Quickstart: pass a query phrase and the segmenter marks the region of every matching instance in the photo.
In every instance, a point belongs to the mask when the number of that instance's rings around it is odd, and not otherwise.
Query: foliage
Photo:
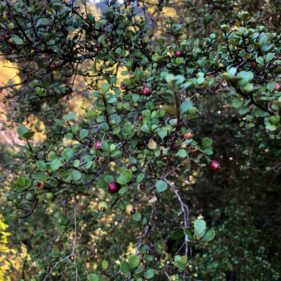
[[[5,231],[7,227],[7,226],[2,220],[2,215],[0,218],[0,251],[1,255],[0,262],[1,267],[0,268],[0,280],[2,281],[7,280],[3,278],[7,275],[5,274],[9,266],[9,264],[7,260],[5,258],[6,254],[9,253],[9,249],[6,244],[8,243],[7,238],[9,235],[9,233]]]
[[[254,190],[255,185],[249,180],[251,169],[256,174],[273,169],[280,175],[280,164],[273,158],[268,162],[254,150],[274,149],[273,155],[280,156],[280,110],[281,106],[280,75],[280,61],[281,38],[272,21],[265,26],[257,25],[257,16],[253,17],[241,8],[251,7],[251,3],[232,11],[233,1],[226,1],[219,7],[220,1],[207,1],[206,5],[189,1],[183,4],[183,11],[196,10],[196,18],[186,17],[180,22],[160,13],[170,5],[169,1],[160,1],[148,7],[140,1],[139,9],[148,9],[152,14],[142,17],[128,1],[120,5],[111,0],[100,18],[93,16],[85,2],[53,0],[45,2],[19,0],[15,1],[0,1],[1,21],[0,33],[4,39],[0,43],[0,50],[7,59],[17,64],[20,70],[21,82],[1,87],[9,90],[5,101],[18,107],[9,117],[16,124],[19,137],[23,142],[15,152],[15,161],[4,167],[13,173],[14,178],[6,177],[4,182],[10,185],[5,202],[10,211],[6,213],[12,233],[17,231],[19,236],[12,238],[25,244],[29,255],[22,272],[25,280],[199,280],[279,280],[278,263],[269,254],[270,245],[260,245],[263,234],[260,228],[255,226],[256,219],[250,206],[239,207],[240,201],[268,192],[261,186]],[[197,190],[215,192],[213,181],[219,186],[219,194],[207,204],[198,196],[192,194]],[[250,192],[240,190],[234,199],[224,191],[222,182],[230,186],[250,184]],[[35,114],[44,124],[45,138],[35,142],[34,135],[43,129],[25,121]],[[68,110],[68,98],[78,96],[84,98],[79,113]],[[213,20],[211,11],[215,11],[214,18],[224,15],[219,24]],[[229,155],[236,155],[235,164],[231,166]],[[205,205],[215,207],[215,212],[204,210]],[[162,18],[160,26],[155,26],[155,20]],[[227,205],[221,209],[215,202]],[[214,27],[211,33],[207,24]]]

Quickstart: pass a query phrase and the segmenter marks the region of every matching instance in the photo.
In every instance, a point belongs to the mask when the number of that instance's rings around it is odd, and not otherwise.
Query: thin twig
[[[76,276],[75,280],[78,281],[79,279],[77,261],[76,249],[77,239],[77,209],[76,202],[75,200],[73,207],[73,212],[74,230],[74,238],[73,242],[72,249],[71,253],[65,257],[61,260],[55,263],[49,270],[47,274],[44,278],[43,281],[47,281],[50,275],[57,266],[63,262],[70,259],[72,256],[74,259],[74,260]]]
[[[184,229],[188,227],[189,217],[189,210],[188,206],[184,203],[177,189],[174,184],[165,178],[163,180],[169,185],[173,192],[176,196],[181,208],[181,213],[183,216]],[[189,238],[187,234],[185,232],[184,235],[184,242],[185,252],[185,256],[188,256],[188,250]],[[186,272],[184,272],[183,276],[183,280],[187,280]]]

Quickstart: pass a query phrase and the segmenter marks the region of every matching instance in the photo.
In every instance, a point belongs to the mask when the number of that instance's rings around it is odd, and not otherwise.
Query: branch
[[[273,115],[273,112],[267,108],[260,104],[256,102],[252,94],[248,96],[248,95],[245,94],[241,91],[242,90],[236,87],[232,84],[231,84],[239,95],[243,97],[243,98],[249,100],[250,98],[251,103],[261,110],[270,114],[271,115]]]
[[[61,263],[65,261],[70,259],[72,257],[74,258],[75,270],[76,274],[75,272],[76,278],[75,276],[75,281],[77,281],[79,280],[78,273],[77,258],[76,253],[77,235],[77,209],[76,202],[75,200],[73,207],[73,212],[74,230],[74,237],[72,249],[72,252],[61,260],[55,263],[49,270],[47,274],[42,281],[47,281],[50,275],[57,266]]]
[[[189,210],[188,206],[184,203],[177,189],[174,184],[165,178],[163,180],[169,185],[175,195],[176,196],[181,208],[181,213],[179,213],[183,215],[183,217],[184,229],[188,227],[189,217]],[[187,234],[185,232],[184,235],[184,240],[185,256],[189,257],[188,256],[188,248],[189,238]],[[187,280],[186,272],[184,272],[183,275],[183,280]]]
[[[145,239],[146,236],[148,236],[150,229],[151,231],[152,226],[152,222],[155,211],[155,207],[154,207],[151,212],[149,220],[144,229],[139,240],[138,241],[136,251],[136,255],[140,254],[139,253],[139,251],[142,245],[143,239]]]
[[[5,86],[0,86],[0,91],[4,90],[5,89],[13,88],[17,86],[26,84],[28,81],[24,80],[26,81],[19,82],[21,83],[9,84]]]

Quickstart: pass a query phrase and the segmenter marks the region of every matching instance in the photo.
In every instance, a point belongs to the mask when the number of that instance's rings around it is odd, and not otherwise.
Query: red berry
[[[102,46],[101,43],[97,43],[96,46],[97,49],[101,49]]]
[[[51,70],[56,68],[58,66],[54,63],[51,63],[50,66],[49,66]]]
[[[100,141],[96,141],[94,145],[94,146],[96,150],[100,150],[102,145],[102,142]]]
[[[255,61],[251,62],[251,66],[252,68],[256,68],[257,67],[257,63],[258,62]]]
[[[144,119],[142,115],[139,115],[138,117],[138,121],[142,122]]]
[[[192,132],[186,132],[188,133],[184,133],[183,137],[185,138],[183,139],[192,139],[194,135],[193,134]]]
[[[178,50],[176,51],[174,52],[176,53],[174,53],[176,57],[181,57],[183,55],[182,51]]]
[[[278,91],[280,88],[280,84],[279,83],[275,83],[274,88],[275,91]]]
[[[144,183],[140,183],[139,188],[141,190],[145,190],[145,184]]]
[[[150,96],[152,92],[152,89],[148,87],[144,87],[142,90],[142,95],[146,96]]]
[[[189,152],[193,154],[196,153],[198,149],[196,148],[198,147],[192,146],[190,147],[189,148]]]
[[[219,169],[221,168],[219,167],[221,167],[219,162],[216,160],[212,160],[209,164],[210,169],[211,169],[215,171]]]
[[[122,83],[120,86],[121,91],[122,90],[126,90],[126,84]]]
[[[120,187],[121,187],[119,183],[115,182],[112,182],[108,184],[108,191],[111,193],[117,193],[119,191]]]
[[[40,181],[38,181],[36,185],[38,187],[36,188],[43,189],[44,187],[44,182]]]

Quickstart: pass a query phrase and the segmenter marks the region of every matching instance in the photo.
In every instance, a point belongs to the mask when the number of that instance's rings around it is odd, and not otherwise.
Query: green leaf
[[[120,150],[116,150],[111,153],[111,157],[115,159],[120,157],[122,154]]]
[[[22,125],[17,129],[17,131],[19,136],[22,136],[29,131],[26,126]]]
[[[269,123],[266,124],[266,129],[270,131],[276,131],[277,130],[277,126]]]
[[[102,269],[105,270],[107,269],[109,264],[108,263],[106,260],[103,260],[102,263]]]
[[[268,41],[268,37],[265,33],[261,33],[259,38],[258,43],[260,46],[265,45]]]
[[[123,169],[121,172],[120,176],[117,178],[117,182],[122,185],[125,185],[126,184],[131,180],[132,176],[133,175],[131,170],[127,169]]]
[[[203,138],[202,143],[203,148],[208,148],[212,147],[213,141],[211,138]]]
[[[146,133],[149,133],[150,132],[150,128],[146,123],[144,124],[143,125],[141,128],[142,131]]]
[[[209,156],[211,156],[213,153],[213,149],[211,148],[205,148],[204,150],[203,148],[203,153]]]
[[[107,187],[107,183],[104,179],[104,177],[99,177],[97,180],[97,186],[100,188],[106,188]]]
[[[140,213],[136,212],[137,213],[134,213],[132,217],[133,219],[134,220],[138,222],[141,221],[142,215]]]
[[[74,153],[72,149],[70,148],[66,148],[63,153],[63,156],[66,161],[70,160],[73,156]]]
[[[146,176],[142,173],[140,173],[137,177],[136,182],[138,183],[142,182],[142,181],[145,177]]]
[[[136,268],[136,266],[137,268],[140,262],[140,258],[139,257],[135,255],[131,255],[128,259],[129,264],[131,268],[132,269]]]
[[[237,71],[237,68],[236,67],[232,67],[228,69],[227,72],[227,76],[230,77],[234,77]]]
[[[174,261],[175,261],[175,265],[179,268],[183,270],[184,270],[187,264],[187,256],[182,256],[176,255]]]
[[[89,275],[89,281],[102,281],[101,278],[102,277],[98,274],[93,274],[93,273]]]
[[[128,187],[127,186],[123,186],[118,192],[118,194],[123,195],[128,191]]]
[[[252,83],[248,83],[242,87],[241,86],[241,90],[245,93],[249,93],[253,91],[254,89],[254,85]]]
[[[71,178],[75,181],[76,181],[80,180],[82,176],[80,172],[81,171],[73,170],[71,173]]]
[[[187,99],[180,105],[180,109],[181,113],[185,113],[186,112],[191,108],[193,107],[193,105],[192,101],[189,100],[191,99]]]
[[[239,98],[235,98],[232,100],[232,104],[233,108],[237,109],[241,107],[242,105],[243,107],[243,100]]]
[[[212,241],[215,237],[215,231],[211,229],[212,230],[206,231],[208,232],[204,235],[203,240],[203,241],[208,242]]]
[[[55,159],[51,162],[51,170],[55,171],[59,169],[62,165],[61,160],[57,158]]]
[[[124,126],[123,127],[122,131],[125,136],[127,136],[131,135],[132,131],[133,131],[133,127],[131,123],[129,122],[125,122]]]
[[[47,166],[45,162],[41,160],[40,160],[36,162],[36,164],[39,169],[39,170],[44,171],[47,169]]]
[[[22,176],[18,179],[17,184],[17,185],[21,188],[29,187],[31,184],[31,180],[29,178]]]
[[[145,271],[144,276],[146,279],[150,279],[154,277],[155,274],[155,270],[151,268],[150,268]]]
[[[80,164],[80,160],[79,159],[75,159],[77,160],[74,160],[73,165],[75,168],[78,168]]]
[[[173,231],[171,235],[171,238],[174,240],[182,240],[184,236],[184,231],[183,233],[182,229],[178,229],[178,230]]]
[[[125,261],[122,261],[120,266],[120,270],[123,274],[128,275],[130,274],[130,268],[129,264]]]
[[[81,129],[79,133],[79,138],[82,139],[83,139],[87,137],[89,132],[87,132],[89,131],[85,129]]]
[[[158,135],[162,138],[160,139],[164,139],[167,135],[167,130],[163,129],[159,130],[158,131]]]
[[[22,125],[17,129],[17,132],[19,136],[22,139],[23,138],[27,140],[31,138],[34,134],[35,133],[29,130],[28,129],[26,126]]]
[[[187,155],[187,151],[185,149],[181,149],[176,153],[176,157],[177,156],[181,158],[185,158]]]
[[[175,63],[178,65],[183,63],[184,62],[184,58],[180,57],[178,57],[177,59],[176,57]]]
[[[172,74],[167,74],[165,78],[166,82],[171,85],[176,79],[176,78],[177,77]]]
[[[199,238],[203,237],[205,233],[206,229],[206,222],[202,219],[196,219],[194,223],[194,229],[195,235]]]
[[[237,77],[241,79],[238,83],[240,87],[241,86],[245,86],[249,81],[253,79],[254,75],[252,72],[248,71],[240,71],[237,75]]]
[[[17,45],[23,45],[24,43],[24,41],[19,37],[20,36],[14,35],[12,37],[13,42]]]
[[[280,123],[280,115],[273,115],[275,116],[271,116],[269,119],[270,123],[276,125]]]
[[[37,27],[38,26],[46,26],[50,24],[52,22],[47,18],[40,18],[38,21]]]
[[[72,112],[74,113],[70,113],[64,116],[64,120],[67,121],[74,121],[76,118],[76,113]]]
[[[112,175],[105,175],[104,177],[104,181],[108,184],[114,181],[114,179]]]
[[[273,53],[268,53],[266,56],[266,60],[265,58],[266,62],[272,61],[271,60],[274,58],[275,54]]]
[[[103,94],[107,93],[109,91],[110,87],[111,86],[107,83],[103,83],[101,86],[101,90]]]
[[[166,191],[168,187],[168,185],[165,181],[161,180],[158,180],[156,183],[156,189],[158,193],[160,193]]]
[[[185,228],[184,230],[184,234],[187,235],[189,240],[195,239],[194,238],[194,237],[190,229],[189,228]]]
[[[71,133],[67,133],[66,135],[65,133],[65,138],[68,139],[72,139],[73,138],[73,134]]]

